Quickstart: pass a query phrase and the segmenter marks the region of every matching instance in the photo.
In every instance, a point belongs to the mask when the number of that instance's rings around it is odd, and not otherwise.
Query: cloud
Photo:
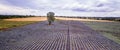
[[[19,7],[6,5],[0,4],[0,14],[9,15],[11,14],[16,15],[26,15],[35,14],[38,10],[31,9],[27,9]]]
[[[120,16],[119,14],[120,10],[120,6],[118,5],[120,5],[120,1],[118,0],[0,0],[0,14],[22,14],[26,15],[27,14],[42,15],[46,15],[47,12],[52,11],[56,13],[56,15],[61,15],[65,16],[64,15],[68,16],[72,15],[73,16],[113,16],[111,15],[115,16],[118,15],[116,16]]]

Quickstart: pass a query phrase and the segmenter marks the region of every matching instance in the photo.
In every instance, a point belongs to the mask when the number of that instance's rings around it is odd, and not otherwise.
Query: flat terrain
[[[46,19],[46,17],[30,17],[26,18],[19,18],[7,19],[3,19],[6,21],[45,21]]]
[[[9,28],[17,27],[30,24],[35,23],[35,21],[0,21],[0,30],[5,30]]]
[[[101,34],[108,38],[111,39],[120,44],[120,22],[105,22],[91,21],[84,21],[82,22],[96,31],[100,33],[103,33]]]
[[[40,22],[41,21],[45,21],[47,19],[44,17],[29,17],[27,18],[16,18],[8,19],[4,19],[0,20],[0,31],[3,30],[5,30],[9,28],[17,27],[27,25],[33,23]]]
[[[98,20],[90,19],[86,19],[74,18],[68,18],[60,17],[56,17],[56,19],[63,20],[69,20],[80,21],[84,21],[89,22],[87,21],[92,22],[92,21],[99,22],[114,22],[114,21],[102,20]]]
[[[86,19],[72,18],[65,18],[57,17],[57,19],[64,20],[70,20],[79,21],[83,23],[91,28],[96,31],[100,33],[104,36],[120,44],[120,22],[112,21],[104,20],[100,20]]]
[[[62,20],[57,20],[59,21],[55,21],[52,25],[49,26],[46,21],[36,23],[28,25],[22,27],[18,27],[10,29],[9,30],[0,32],[0,50],[120,50],[120,45],[117,43],[105,37],[101,34],[100,34],[92,29],[81,22],[80,21]]]

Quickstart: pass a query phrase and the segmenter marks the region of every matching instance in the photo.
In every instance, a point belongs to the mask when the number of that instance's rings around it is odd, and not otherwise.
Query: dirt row
[[[0,37],[4,37],[4,38],[4,39],[3,39],[0,39],[1,44],[0,45],[0,50],[120,50],[120,45],[109,39],[108,39],[97,32],[96,32],[82,23],[78,21],[67,21],[59,20],[61,21],[56,21],[51,25],[49,26],[46,21],[42,22],[29,25],[17,28],[14,28],[6,31],[0,32],[0,35],[3,35],[1,36]],[[6,38],[13,39],[15,40],[10,40],[13,42],[8,42],[4,43],[3,44],[3,40],[5,42],[4,40],[5,39],[8,39]],[[5,38],[6,34],[8,37],[6,37]],[[10,34],[8,35],[7,34]]]

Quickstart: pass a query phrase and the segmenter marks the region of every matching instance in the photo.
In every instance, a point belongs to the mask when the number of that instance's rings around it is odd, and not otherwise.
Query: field
[[[29,18],[19,18],[7,19],[1,20],[2,25],[1,25],[2,27],[5,26],[8,28],[9,26],[13,27],[20,26],[22,27],[12,28],[14,29],[9,29],[5,31],[0,31],[0,50],[120,50],[120,45],[118,44],[120,42],[119,33],[120,33],[119,28],[120,30],[120,24],[119,22],[103,20],[98,20],[86,19],[70,18],[66,18],[56,17],[57,20],[51,25],[48,25],[47,21],[46,23],[46,17],[31,17]],[[22,26],[21,24],[25,25],[27,26]],[[39,22],[42,21],[44,22]],[[30,24],[33,23],[35,24]],[[31,25],[26,25],[29,24]],[[117,43],[115,42],[119,42]],[[38,23],[35,23],[36,22]]]
[[[84,19],[72,18],[62,18],[58,17],[57,19],[62,20],[70,20],[79,21],[83,22],[83,23],[91,28],[96,31],[100,33],[104,36],[120,44],[120,22],[115,21],[101,20],[88,19]]]
[[[56,17],[56,19],[61,20],[69,20],[80,21],[84,23],[88,26],[97,31],[101,33],[105,36],[119,43],[120,43],[120,30],[119,32],[120,28],[120,22],[111,21],[105,20],[100,20],[86,19],[70,18],[68,18]],[[8,28],[16,27],[25,25],[37,22],[41,21],[45,21],[46,19],[46,17],[30,17],[26,18],[18,18],[6,19],[0,20],[0,24],[1,22],[0,26],[0,30]]]
[[[120,43],[120,22],[103,22],[91,21],[93,22],[87,21],[83,21],[83,23],[84,23],[88,26],[92,28],[96,31],[97,31],[101,33],[106,37],[115,41],[118,43]]]
[[[4,19],[0,20],[0,30],[3,30],[4,28],[4,30],[8,28],[11,28],[25,25],[37,22],[46,20],[46,18],[40,17],[31,17],[27,18],[16,18],[8,19]]]
[[[45,21],[47,19],[44,17],[30,17],[26,18],[17,18],[7,19],[3,19],[6,21]]]

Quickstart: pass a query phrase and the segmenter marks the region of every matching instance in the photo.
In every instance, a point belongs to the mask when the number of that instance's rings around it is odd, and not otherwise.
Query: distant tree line
[[[0,15],[0,19],[5,19],[16,18],[21,18],[32,17],[36,17],[33,15]]]
[[[81,17],[79,18],[86,19],[90,19],[101,20],[105,20],[116,21],[120,21],[120,17]]]
[[[105,20],[116,21],[120,21],[120,17],[87,17],[75,16],[55,16],[58,17],[71,18],[75,18],[86,19],[90,19],[101,20]],[[0,15],[0,19],[4,19],[17,18],[22,18],[33,17],[37,17],[33,15]],[[45,16],[38,16],[41,17],[47,17]]]
[[[120,21],[120,17],[86,17],[74,16],[58,16],[56,17],[60,17],[71,18],[77,18],[84,19],[88,19],[101,20],[105,20],[116,21]]]

